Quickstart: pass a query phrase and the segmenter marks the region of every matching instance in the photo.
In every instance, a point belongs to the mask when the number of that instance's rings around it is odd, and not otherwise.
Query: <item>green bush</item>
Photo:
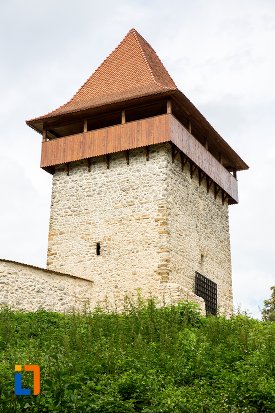
[[[129,304],[123,314],[105,313],[99,310],[84,314],[60,314],[41,311],[34,313],[15,312],[5,309],[0,312],[0,413],[12,412],[115,413],[141,412],[146,413],[206,413],[227,412],[234,413],[275,412],[275,323],[263,322],[241,315],[234,316],[229,320],[222,317],[201,317],[196,306],[191,303],[181,303],[176,306],[157,308],[153,301],[135,306]],[[39,364],[41,368],[41,392],[39,396],[20,397],[14,395],[14,364]],[[24,374],[24,386],[32,385],[31,378]]]

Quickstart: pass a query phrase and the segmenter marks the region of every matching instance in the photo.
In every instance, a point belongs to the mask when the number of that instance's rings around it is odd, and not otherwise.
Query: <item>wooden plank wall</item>
[[[82,133],[64,137],[48,141],[42,143],[42,148],[41,167],[45,167],[60,164],[66,163],[78,160],[107,154],[149,145],[156,143],[164,142],[169,140],[168,133],[168,119],[166,114],[154,117],[140,120]]]
[[[171,116],[169,120],[170,139],[173,143],[207,175],[219,186],[237,202],[238,202],[238,188],[236,180],[231,173],[226,170],[218,160],[208,151],[205,148],[201,143],[194,138],[177,119]]]
[[[79,160],[112,153],[123,151],[169,141],[174,143],[178,148],[208,176],[230,196],[234,201],[238,202],[238,194],[237,181],[185,128],[171,113],[162,115],[91,131],[85,132],[48,141],[42,143],[41,167],[43,168],[55,165],[63,164]]]

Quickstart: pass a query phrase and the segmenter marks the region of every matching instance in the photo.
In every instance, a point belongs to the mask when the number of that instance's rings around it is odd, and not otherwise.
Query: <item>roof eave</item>
[[[91,111],[100,109],[103,111],[110,107],[126,105],[135,101],[148,100],[146,99],[155,98],[161,96],[170,96],[175,99],[184,106],[191,120],[195,117],[208,133],[210,139],[212,139],[225,150],[234,164],[234,168],[238,171],[250,169],[249,167],[242,159],[220,135],[188,98],[178,89],[167,88],[158,92],[145,94],[138,96],[134,96],[126,100],[122,99],[118,99],[114,101],[107,102],[102,105],[90,105],[86,107],[70,110],[56,114],[55,111],[43,116],[26,121],[26,124],[37,132],[41,134],[43,133],[43,124],[49,122],[62,121],[70,116],[84,116]]]
[[[92,110],[96,110],[100,108],[102,111],[108,108],[108,107],[117,106],[124,104],[126,105],[135,101],[145,100],[156,97],[161,96],[169,96],[177,89],[171,89],[167,88],[155,93],[151,93],[140,95],[134,96],[126,100],[122,99],[118,99],[114,101],[106,102],[105,104],[95,105],[90,105],[86,107],[78,108],[74,110],[70,110],[55,114],[56,110],[48,114],[35,118],[26,121],[26,124],[36,131],[41,134],[43,129],[43,123],[47,123],[48,121],[53,122],[53,121],[62,120],[70,115],[75,116],[73,115],[81,116],[81,114],[85,115],[88,112]]]
[[[249,169],[249,167],[243,160],[225,140],[221,136],[202,114],[194,105],[181,91],[177,89],[174,94],[176,98],[177,98],[181,101],[189,108],[190,112],[190,118],[194,115],[198,117],[201,123],[210,135],[208,136],[213,136],[213,138],[229,152],[236,165],[236,170],[240,171]]]

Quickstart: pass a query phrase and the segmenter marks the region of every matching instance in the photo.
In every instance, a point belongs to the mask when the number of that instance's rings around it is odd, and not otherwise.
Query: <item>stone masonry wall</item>
[[[126,293],[142,286],[144,290],[151,291],[162,281],[163,271],[167,258],[169,237],[165,227],[166,201],[165,182],[167,178],[167,156],[165,146],[150,150],[150,158],[147,162],[144,148],[131,151],[129,166],[124,153],[112,155],[109,170],[104,157],[94,159],[89,173],[86,160],[71,165],[69,177],[61,166],[53,176],[53,188],[49,235],[48,268],[66,273],[77,274],[94,281],[98,289],[105,292],[122,291]],[[100,243],[100,257],[96,253],[96,245]]]
[[[84,308],[90,308],[90,300],[93,295],[93,282],[84,280],[80,278],[67,275],[24,264],[4,260],[0,260],[0,306],[8,306],[13,309],[28,311],[35,311],[39,309],[44,309],[50,311],[55,311],[59,312],[75,310],[84,310]]]
[[[101,300],[107,295],[112,301],[117,297],[128,295],[140,289],[143,296],[154,296],[161,297],[164,291],[169,293],[171,301],[188,296],[201,303],[201,299],[193,294],[194,288],[195,270],[218,283],[218,302],[221,312],[230,313],[232,306],[231,271],[228,223],[228,206],[222,203],[221,198],[214,199],[213,189],[207,193],[205,182],[199,186],[197,176],[191,178],[187,166],[183,172],[178,160],[171,162],[171,148],[169,144],[150,147],[150,155],[147,161],[144,148],[131,151],[129,166],[123,153],[112,154],[108,170],[105,157],[94,158],[89,173],[87,160],[71,163],[69,177],[63,166],[58,167],[53,178],[52,203],[49,234],[48,269],[77,275],[94,281],[93,298]],[[100,243],[101,255],[96,255],[96,243]]]
[[[15,310],[34,311],[41,309],[58,312],[85,311],[91,311],[96,307],[100,307],[104,310],[114,310],[121,311],[129,307],[129,303],[136,303],[140,298],[136,291],[132,291],[126,298],[124,294],[118,291],[110,292],[108,296],[104,295],[104,291],[99,292],[95,287],[92,281],[73,276],[7,260],[0,260],[0,308],[7,306]],[[175,304],[182,300],[190,300],[196,302],[200,308],[203,315],[205,312],[204,301],[200,298],[189,292],[176,284],[170,283],[171,284],[160,285],[158,290],[154,289],[155,297],[159,305],[167,304]],[[150,298],[150,294],[146,296],[142,298]]]
[[[199,186],[199,179],[197,171],[191,179],[189,164],[182,170],[180,159],[176,158],[174,163],[169,163],[167,184],[168,188],[168,220],[170,257],[169,274],[169,281],[183,285],[189,290],[194,291],[195,285],[195,270],[217,283],[218,312],[229,315],[233,312],[232,291],[231,258],[228,213],[228,205],[226,201],[223,205],[220,193],[215,199],[213,188],[208,192],[205,178]]]

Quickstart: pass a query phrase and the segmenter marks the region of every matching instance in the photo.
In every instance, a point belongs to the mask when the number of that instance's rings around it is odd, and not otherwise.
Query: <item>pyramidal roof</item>
[[[76,93],[71,100],[55,110],[46,115],[32,120],[46,119],[51,117],[83,110],[99,106],[140,97],[157,94],[178,89],[154,50],[146,41],[135,29],[131,29],[122,41],[116,48],[103,62]]]

